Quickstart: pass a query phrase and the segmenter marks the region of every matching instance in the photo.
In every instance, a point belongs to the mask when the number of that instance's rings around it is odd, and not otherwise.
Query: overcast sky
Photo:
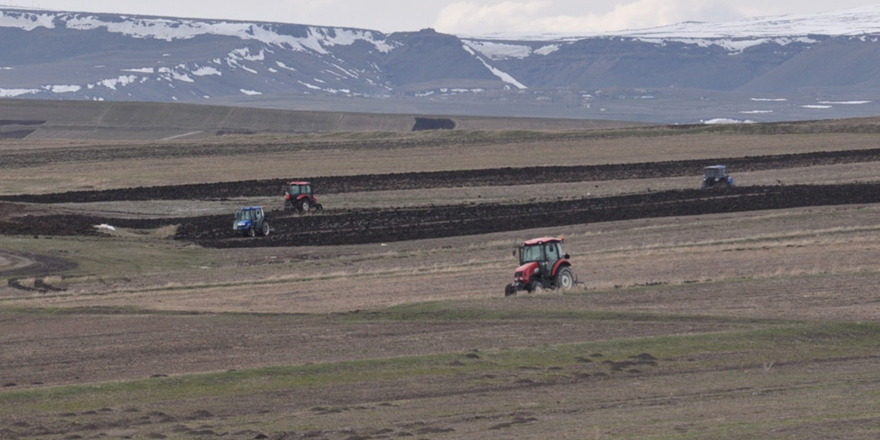
[[[71,11],[104,12],[184,17],[267,21],[315,25],[365,28],[384,32],[413,31],[430,27],[445,33],[472,35],[494,33],[591,33],[658,26],[688,21],[727,21],[756,16],[817,13],[879,4],[879,0],[700,0],[0,0],[0,5]]]

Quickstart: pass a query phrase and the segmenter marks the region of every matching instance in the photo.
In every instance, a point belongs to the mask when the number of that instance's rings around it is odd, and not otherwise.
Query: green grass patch
[[[880,345],[880,323],[862,324],[798,324],[753,330],[694,335],[628,339],[480,352],[477,359],[469,359],[462,353],[452,353],[297,366],[282,366],[250,370],[100,384],[67,386],[37,390],[0,392],[0,407],[3,413],[74,412],[134,404],[144,405],[164,401],[184,401],[215,398],[222,399],[261,393],[361,383],[375,383],[468,375],[472,381],[488,372],[530,374],[537,380],[560,373],[550,372],[545,368],[580,365],[578,358],[601,352],[604,360],[623,361],[647,352],[659,360],[656,370],[666,372],[724,369],[760,368],[769,360],[782,369],[787,363],[810,362],[875,355]],[[607,368],[597,360],[590,368]]]

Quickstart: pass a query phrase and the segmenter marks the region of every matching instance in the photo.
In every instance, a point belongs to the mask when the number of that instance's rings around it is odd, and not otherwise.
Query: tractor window
[[[312,194],[312,189],[310,185],[308,185],[304,187],[304,189],[303,193],[306,194]]]
[[[538,245],[528,246],[524,247],[522,261],[523,263],[530,262],[538,261],[542,260],[542,246]]]
[[[708,177],[714,178],[723,177],[726,175],[726,171],[724,169],[714,168],[707,168],[705,171],[705,176]]]
[[[289,191],[288,191],[290,195],[295,196],[299,195],[301,193],[300,191],[300,187],[297,185],[291,185]]]
[[[561,258],[559,250],[559,247],[557,243],[549,243],[545,245],[546,254],[549,261],[556,261]]]
[[[236,216],[236,219],[242,221],[249,220],[253,220],[255,211],[249,210],[242,210],[244,211],[239,211]]]

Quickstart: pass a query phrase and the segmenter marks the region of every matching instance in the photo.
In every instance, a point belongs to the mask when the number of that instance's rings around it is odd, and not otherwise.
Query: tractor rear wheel
[[[270,233],[270,226],[268,222],[264,221],[262,226],[261,235],[264,236],[268,236]]]
[[[299,201],[298,202],[298,210],[302,212],[308,212],[311,208],[311,203],[309,199],[308,198],[304,198]]]
[[[574,285],[574,275],[572,271],[569,267],[562,267],[558,272],[556,278],[556,284],[557,288],[564,290],[570,290]]]

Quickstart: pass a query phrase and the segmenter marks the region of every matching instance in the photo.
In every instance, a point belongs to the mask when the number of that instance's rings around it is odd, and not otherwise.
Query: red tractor
[[[525,242],[514,250],[514,256],[519,256],[520,265],[514,273],[514,282],[505,287],[505,296],[515,295],[519,291],[524,290],[530,293],[539,293],[544,289],[559,289],[568,290],[578,283],[577,279],[571,267],[568,254],[564,254],[561,245],[564,241],[564,237],[560,238],[547,237],[530,240]]]
[[[318,203],[316,198],[313,193],[313,188],[310,182],[298,181],[286,182],[284,186],[285,195],[284,210],[296,210],[304,213],[313,209],[318,211],[323,210],[322,205]]]

